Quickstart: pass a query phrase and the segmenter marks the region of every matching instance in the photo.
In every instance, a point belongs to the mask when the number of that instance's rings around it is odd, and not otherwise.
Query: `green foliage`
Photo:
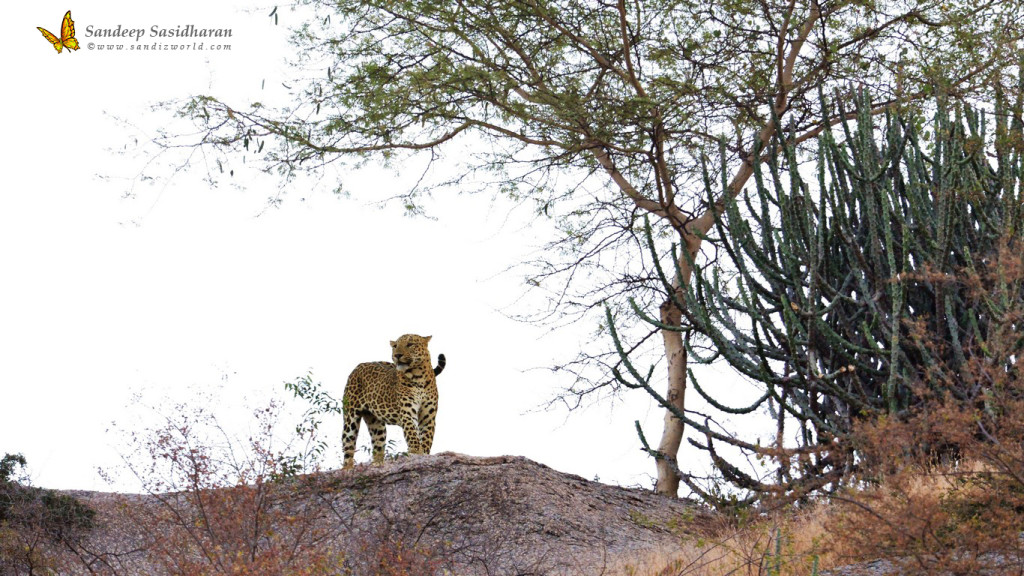
[[[27,466],[27,460],[20,454],[6,454],[0,461],[0,573],[30,574],[51,564],[59,554],[59,550],[81,551],[79,547],[81,540],[95,525],[95,511],[77,498],[51,490],[46,490],[28,485],[15,479],[14,475],[16,468]]]
[[[761,129],[769,119],[768,104],[789,91],[785,110],[796,131],[805,132],[818,126],[816,89],[843,89],[851,81],[872,86],[888,100],[919,101],[926,88],[941,82],[969,95],[1013,63],[1010,53],[991,48],[1019,41],[1021,6],[979,7],[967,2],[894,2],[869,4],[843,0],[822,5],[738,0],[722,3],[670,0],[640,3],[516,2],[425,2],[417,0],[305,0],[293,38],[302,79],[292,83],[292,104],[276,109],[260,104],[226,103],[213,96],[197,96],[177,111],[201,127],[200,144],[264,159],[266,170],[287,175],[317,169],[340,158],[394,160],[419,151],[436,152],[456,138],[471,137],[475,154],[464,158],[467,168],[497,174],[499,188],[543,205],[580,200],[552,177],[568,173],[574,181],[598,170],[595,151],[612,152],[616,168],[647,201],[677,201],[696,209],[702,199],[685,189],[699,174],[694,158],[723,129],[745,132]],[[791,84],[780,86],[779,70],[791,48],[797,51]],[[405,200],[417,211],[415,195],[426,189],[419,183]],[[729,147],[734,159],[743,159],[745,142]],[[629,211],[634,205],[613,188],[613,197]],[[807,43],[805,27],[813,27],[819,37]],[[586,222],[604,201],[586,207]]]
[[[43,505],[44,513],[42,522],[44,529],[56,539],[63,540],[76,537],[76,535],[86,532],[94,527],[96,512],[73,496],[62,494],[52,490],[41,491],[41,501]]]
[[[12,487],[14,480],[14,474],[18,468],[24,468],[27,464],[26,459],[20,454],[6,454],[0,461],[0,523],[6,522],[12,515],[12,508],[14,505],[14,496]]]
[[[37,488],[16,481],[13,477],[16,467],[25,467],[28,461],[20,454],[6,454],[0,461],[0,523],[7,523],[15,525],[31,525],[42,530],[57,540],[61,540],[68,536],[81,533],[92,528],[96,512],[74,497],[51,490]]]
[[[24,468],[27,464],[26,459],[20,454],[6,454],[0,461],[0,483],[6,483],[12,480],[15,472],[17,468]]]

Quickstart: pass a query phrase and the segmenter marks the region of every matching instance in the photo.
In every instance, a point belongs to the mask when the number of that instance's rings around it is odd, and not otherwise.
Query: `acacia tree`
[[[869,85],[878,99],[875,111],[920,100],[939,84],[949,94],[965,97],[994,80],[1020,39],[1018,3],[909,0],[879,3],[861,0],[659,0],[643,1],[463,0],[451,2],[420,0],[307,0],[301,3],[317,13],[294,33],[302,79],[293,84],[294,103],[286,109],[226,102],[209,95],[192,98],[179,111],[200,127],[200,139],[183,141],[172,133],[157,138],[162,146],[208,147],[257,155],[265,169],[290,176],[347,158],[377,158],[395,162],[423,152],[433,158],[461,140],[473,143],[475,153],[462,158],[465,170],[494,173],[503,191],[535,205],[541,214],[559,214],[567,260],[542,271],[543,278],[565,283],[556,293],[580,290],[584,299],[559,298],[558,311],[590,310],[608,298],[625,294],[660,303],[660,323],[678,328],[685,321],[683,293],[704,240],[728,197],[736,195],[753,175],[752,151],[767,144],[779,121],[802,143],[839,117],[821,117],[816,95],[853,83]],[[661,233],[673,236],[683,248],[676,263],[682,272],[666,292],[652,274],[613,267],[597,286],[579,286],[577,270],[620,248],[644,255],[638,216],[651,215]],[[687,350],[679,330],[661,330],[667,369],[666,400],[678,411],[685,410]],[[699,187],[699,152],[728,133],[727,160],[730,172],[722,197],[708,201]],[[683,422],[667,410],[658,463],[658,492],[675,495],[678,489],[675,460],[683,435]],[[573,193],[588,182],[589,195]],[[603,386],[615,383],[606,371]]]

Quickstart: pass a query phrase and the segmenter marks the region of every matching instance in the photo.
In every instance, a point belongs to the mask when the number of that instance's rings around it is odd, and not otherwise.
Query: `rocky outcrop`
[[[632,553],[678,545],[681,535],[697,530],[707,513],[690,502],[659,496],[650,491],[609,486],[555,470],[522,457],[507,456],[484,458],[445,453],[431,456],[407,458],[380,466],[363,466],[331,474],[330,505],[345,518],[351,518],[353,531],[373,530],[380,534],[395,533],[404,540],[411,538],[454,559],[461,573],[521,573],[526,574],[579,573],[582,566],[602,567],[615,559],[629,557]]]
[[[620,573],[623,565],[654,550],[675,548],[686,535],[699,532],[711,513],[691,502],[661,496],[647,490],[604,485],[516,456],[476,457],[444,452],[436,455],[405,457],[379,465],[364,465],[290,479],[275,487],[277,501],[289,509],[286,515],[314,516],[317,534],[331,534],[319,544],[337,555],[344,574],[373,574],[382,554],[424,557],[441,573],[465,575],[484,574],[587,574]],[[147,506],[187,508],[191,505],[188,496],[162,495],[159,504],[154,496],[77,492],[73,493],[99,510],[97,529],[84,546],[104,559],[93,564],[94,573],[129,574],[161,574],[168,570],[153,563],[149,548],[157,536],[131,514]]]

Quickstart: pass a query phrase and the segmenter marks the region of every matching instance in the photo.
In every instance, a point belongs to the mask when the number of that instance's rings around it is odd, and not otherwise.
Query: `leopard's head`
[[[392,351],[392,358],[397,370],[403,372],[409,368],[412,364],[421,364],[425,363],[429,366],[431,359],[430,353],[427,346],[432,336],[425,337],[412,334],[407,334],[402,336],[396,341],[391,341]]]

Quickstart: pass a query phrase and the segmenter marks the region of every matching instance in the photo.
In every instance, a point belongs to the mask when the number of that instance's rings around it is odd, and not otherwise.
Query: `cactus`
[[[811,154],[799,151],[782,128],[767,149],[757,150],[753,189],[727,201],[724,214],[707,240],[719,250],[715,263],[696,262],[684,305],[687,316],[679,330],[688,331],[688,354],[699,364],[721,359],[763,387],[763,395],[744,406],[732,407],[690,375],[694,390],[716,409],[740,415],[767,408],[777,421],[777,443],[769,448],[715,431],[708,424],[678,413],[706,442],[689,441],[709,453],[723,477],[745,489],[796,494],[835,487],[857,466],[854,451],[842,448],[857,418],[907,412],[920,400],[911,387],[917,382],[943,383],[946,392],[963,401],[975,401],[980,391],[960,377],[969,357],[989,353],[984,344],[1006,311],[1024,301],[1024,289],[1009,280],[980,295],[963,281],[964,274],[991,268],[998,249],[1016,245],[1024,234],[1021,90],[1012,104],[997,92],[990,113],[937,98],[929,121],[921,113],[893,111],[874,117],[868,93],[855,93],[850,111],[835,99],[846,121],[821,133]],[[740,472],[717,453],[716,440],[775,461],[775,483],[764,483]],[[707,198],[726,197],[720,189],[726,154],[723,142],[717,169],[705,166],[703,181]],[[631,380],[616,372],[615,377],[633,387],[650,387],[634,369]],[[656,263],[667,255],[657,249],[648,223],[647,235]],[[670,269],[657,270],[670,295]],[[647,322],[655,322],[634,304],[634,308]],[[783,437],[799,445],[783,447]],[[668,256],[675,262],[675,246]]]

